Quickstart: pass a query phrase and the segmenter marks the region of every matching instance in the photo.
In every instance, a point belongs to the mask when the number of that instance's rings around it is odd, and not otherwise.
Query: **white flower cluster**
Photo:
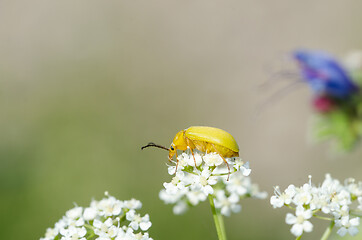
[[[360,218],[352,216],[362,209],[362,182],[357,182],[351,178],[345,180],[343,184],[339,181],[331,177],[330,174],[326,174],[324,182],[319,187],[312,185],[311,180],[311,176],[309,176],[309,182],[300,187],[289,185],[287,189],[283,192],[280,191],[279,187],[275,187],[275,195],[271,197],[270,202],[274,208],[281,208],[283,205],[295,210],[295,215],[288,213],[286,216],[286,223],[292,225],[291,233],[296,236],[301,236],[305,232],[311,232],[313,229],[313,225],[309,220],[313,217],[331,221],[334,221],[336,227],[340,227],[337,232],[341,237],[348,233],[353,236],[357,234]],[[359,204],[358,208],[353,209],[352,203],[357,201]]]
[[[159,197],[167,204],[174,204],[173,210],[174,214],[182,214],[191,206],[195,206],[199,203],[205,201],[210,194],[214,199],[215,207],[220,210],[222,215],[228,216],[233,212],[238,212],[242,209],[239,200],[246,197],[262,198],[266,198],[267,194],[259,191],[258,185],[252,183],[248,176],[251,171],[248,163],[244,163],[239,157],[226,159],[230,168],[230,176],[226,165],[218,153],[209,153],[203,154],[199,152],[194,152],[194,156],[190,153],[183,152],[178,158],[177,173],[176,166],[169,166],[168,173],[174,176],[170,182],[163,183],[164,189],[160,190]],[[228,181],[228,175],[230,178]]]
[[[92,200],[90,207],[85,208],[81,207],[76,207],[67,211],[64,217],[57,222],[53,228],[49,228],[46,230],[45,237],[39,239],[41,240],[90,240],[88,239],[97,240],[152,240],[147,231],[151,226],[148,214],[142,216],[135,211],[141,208],[142,206],[141,202],[135,199],[133,199],[126,201],[121,201],[111,196],[110,197],[106,191],[106,198],[99,201]]]

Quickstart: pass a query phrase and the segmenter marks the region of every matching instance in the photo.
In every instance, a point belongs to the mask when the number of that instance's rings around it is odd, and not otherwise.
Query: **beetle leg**
[[[177,161],[176,165],[175,174],[177,173],[178,164],[179,162],[177,154],[177,148],[175,152],[176,157],[176,161]]]
[[[230,169],[229,165],[226,160],[220,153],[217,149],[213,143],[212,145],[213,147],[215,152],[219,154],[219,155],[223,160],[226,164],[228,169],[228,176],[227,181],[229,181],[230,173]]]
[[[197,169],[196,160],[192,149],[190,147],[190,150],[192,154],[194,159],[195,166]]]
[[[193,150],[192,145],[194,146],[193,142],[189,139],[185,137],[187,145],[189,148],[191,152],[194,159],[195,167],[197,168],[196,160],[194,154]]]

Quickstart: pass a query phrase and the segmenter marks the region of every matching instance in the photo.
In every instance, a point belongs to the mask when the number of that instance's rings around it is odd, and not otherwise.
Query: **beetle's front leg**
[[[187,145],[189,148],[192,154],[194,161],[196,169],[197,167],[195,156],[193,150],[195,147],[194,143],[189,139],[187,137],[186,140]]]
[[[176,159],[177,163],[176,164],[175,175],[177,172],[177,170],[179,162],[177,152],[177,148],[175,151]]]

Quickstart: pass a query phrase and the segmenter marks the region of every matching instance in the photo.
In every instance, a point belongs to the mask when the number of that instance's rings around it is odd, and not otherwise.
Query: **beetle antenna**
[[[141,150],[145,149],[143,148],[151,147],[155,147],[163,149],[169,151],[169,149],[163,146],[150,142],[150,143],[145,146],[141,147]]]

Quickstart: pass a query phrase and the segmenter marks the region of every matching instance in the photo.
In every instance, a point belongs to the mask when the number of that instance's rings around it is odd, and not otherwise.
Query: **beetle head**
[[[187,144],[185,138],[185,130],[181,130],[183,131],[178,132],[175,136],[173,140],[169,149],[169,160],[171,161],[173,157],[176,153],[177,150],[180,150],[185,151],[187,148]]]

